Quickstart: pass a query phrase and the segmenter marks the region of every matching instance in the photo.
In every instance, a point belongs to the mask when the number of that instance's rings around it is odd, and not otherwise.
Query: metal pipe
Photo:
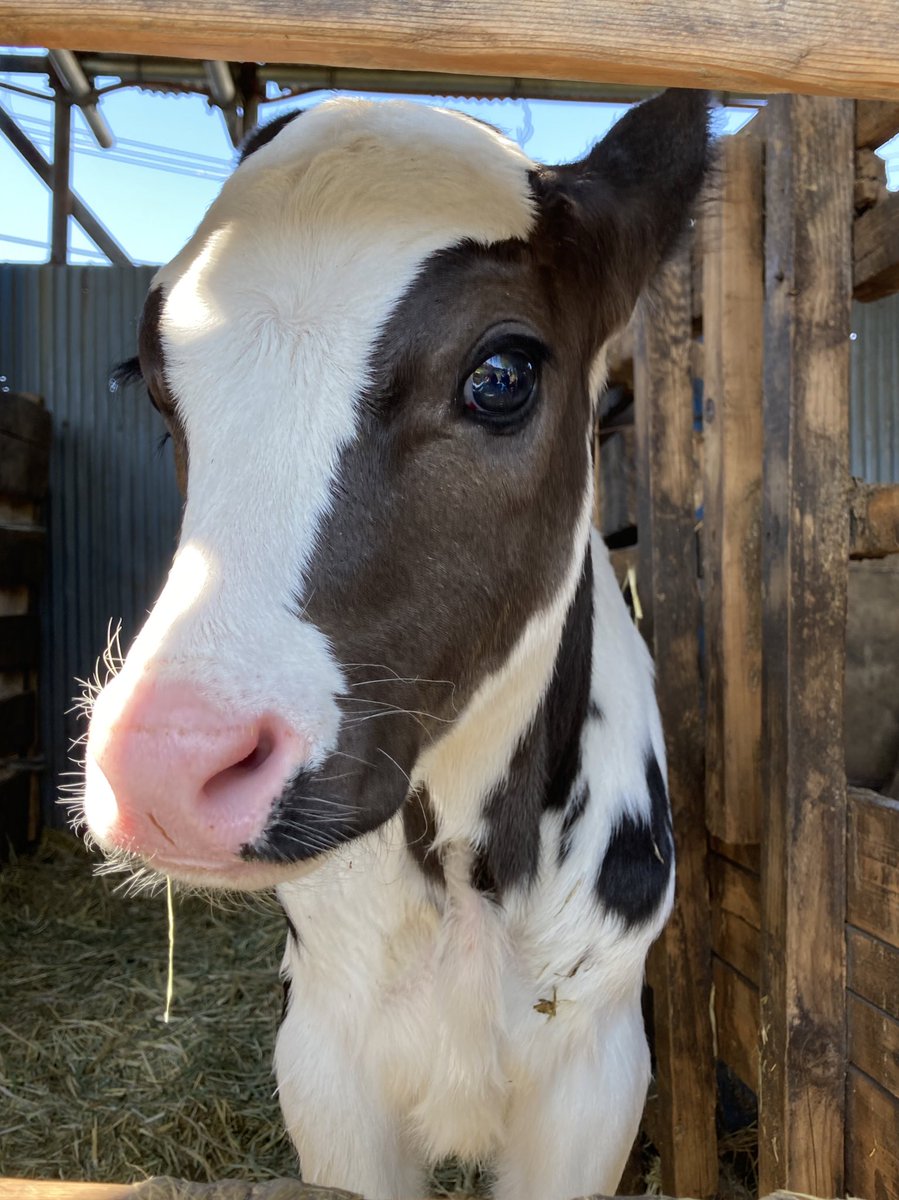
[[[97,108],[96,94],[79,61],[70,50],[48,50],[48,57],[53,70],[73,101],[79,106],[90,129],[101,148],[108,149],[114,145],[114,138],[111,129]]]
[[[131,265],[131,261],[125,251],[102,224],[89,207],[69,188],[69,202],[71,214],[95,244],[114,264]],[[53,167],[1,105],[0,108],[0,131],[45,184],[50,189],[53,185]]]
[[[203,65],[205,77],[212,99],[222,108],[226,108],[234,102],[236,97],[236,86],[228,63],[221,60],[204,60]]]
[[[50,262],[55,265],[66,265],[68,253],[68,222],[71,209],[70,176],[71,104],[60,88],[56,94],[54,102],[54,154],[52,166],[52,186],[51,247]]]
[[[263,63],[257,66],[259,83],[275,82],[302,93],[323,90],[342,90],[405,93],[487,99],[518,98],[566,101],[631,103],[656,93],[657,88],[543,79],[322,67],[302,64]],[[174,83],[206,90],[208,83],[204,63],[196,60],[116,55],[85,54],[80,61],[90,74],[113,75],[133,84]],[[722,101],[729,106],[757,106],[759,98],[749,93],[724,92]]]

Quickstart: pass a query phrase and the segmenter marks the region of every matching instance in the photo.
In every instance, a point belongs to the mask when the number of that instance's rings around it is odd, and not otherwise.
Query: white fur
[[[527,179],[533,164],[511,141],[462,116],[403,101],[374,103],[340,98],[302,115],[239,166],[184,249],[153,280],[166,296],[160,324],[167,379],[186,430],[190,458],[189,488],[178,555],[169,582],[103,707],[106,720],[114,721],[136,677],[145,670],[191,682],[224,707],[251,714],[274,710],[312,741],[315,766],[336,739],[340,716],[333,696],[344,689],[341,673],[322,634],[294,612],[322,518],[327,511],[340,452],[355,435],[357,407],[372,349],[380,329],[428,256],[465,238],[484,243],[529,235],[535,213]],[[202,576],[184,600],[184,557],[203,564]]]

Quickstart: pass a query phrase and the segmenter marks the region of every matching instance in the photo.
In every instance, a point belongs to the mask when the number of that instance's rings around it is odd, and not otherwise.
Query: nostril
[[[217,773],[203,786],[202,791],[205,796],[213,800],[220,798],[237,784],[261,769],[270,758],[275,749],[276,739],[274,732],[265,726],[261,726],[254,748],[242,759]]]

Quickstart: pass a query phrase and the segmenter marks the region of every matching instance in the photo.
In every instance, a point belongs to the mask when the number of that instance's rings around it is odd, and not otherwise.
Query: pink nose
[[[257,842],[269,821],[273,804],[292,775],[309,759],[309,742],[274,715],[246,718],[213,707],[192,685],[143,677],[120,707],[104,704],[104,695],[99,696],[91,725],[87,751],[86,812],[89,824],[105,844],[134,851],[149,859],[179,865],[213,868],[231,862],[243,846]],[[109,719],[103,719],[107,707],[113,710]]]

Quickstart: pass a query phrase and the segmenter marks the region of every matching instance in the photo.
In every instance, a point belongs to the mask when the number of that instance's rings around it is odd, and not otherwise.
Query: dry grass
[[[94,878],[89,856],[74,838],[50,832],[36,856],[20,859],[0,875],[0,1175],[130,1182],[158,1173],[202,1181],[238,1174],[255,1180],[296,1173],[295,1157],[283,1131],[269,1066],[281,1001],[277,972],[284,935],[283,919],[273,904],[222,911],[199,899],[176,899],[175,990],[171,1024],[163,1024],[167,954],[165,896],[129,898],[116,891],[116,878]]]

